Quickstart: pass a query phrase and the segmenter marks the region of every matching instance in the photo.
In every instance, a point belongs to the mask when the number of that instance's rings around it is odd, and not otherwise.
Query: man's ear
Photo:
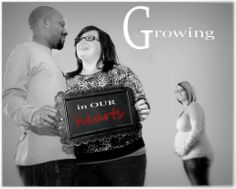
[[[49,28],[50,24],[49,20],[47,19],[43,19],[42,18],[41,23],[44,29],[45,28]]]

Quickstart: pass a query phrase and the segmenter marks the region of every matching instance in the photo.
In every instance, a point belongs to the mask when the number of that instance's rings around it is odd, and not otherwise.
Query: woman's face
[[[178,85],[177,84],[175,92],[176,94],[177,99],[182,102],[189,100],[187,98],[187,94],[185,90],[183,90],[185,89],[180,86]]]
[[[96,61],[97,62],[100,57],[101,51],[101,45],[99,39],[98,32],[94,30],[92,30],[85,33],[80,37],[80,41],[77,43],[76,48],[78,57],[84,62],[92,62]]]

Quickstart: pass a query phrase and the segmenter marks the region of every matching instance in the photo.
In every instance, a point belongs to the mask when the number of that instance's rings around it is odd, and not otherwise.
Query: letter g
[[[151,33],[154,31],[150,30],[141,30],[141,33],[144,33],[145,37],[145,44],[142,46],[138,46],[133,43],[130,38],[128,30],[128,24],[130,15],[135,11],[141,9],[141,10],[145,10],[146,16],[148,19],[149,17],[149,7],[142,6],[138,6],[136,7],[135,7],[130,10],[129,11],[126,15],[124,21],[123,26],[123,30],[125,38],[128,44],[132,47],[136,49],[145,49],[149,48],[149,33]]]

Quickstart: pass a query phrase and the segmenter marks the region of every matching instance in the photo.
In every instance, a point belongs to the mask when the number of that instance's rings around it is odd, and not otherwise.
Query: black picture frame
[[[132,89],[125,87],[118,87],[120,88],[100,89],[101,90],[83,92],[76,90],[64,93],[60,91],[55,98],[57,103],[58,114],[58,118],[60,121],[59,128],[61,132],[61,139],[62,143],[71,143],[75,145],[92,140],[96,140],[100,137],[103,137],[110,134],[120,132],[131,130],[138,126],[139,119],[134,104],[134,98]]]

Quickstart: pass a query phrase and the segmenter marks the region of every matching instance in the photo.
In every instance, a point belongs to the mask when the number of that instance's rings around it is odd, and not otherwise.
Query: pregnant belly
[[[185,139],[188,137],[189,132],[177,132],[175,138],[174,145],[175,149],[182,147],[183,147]]]

